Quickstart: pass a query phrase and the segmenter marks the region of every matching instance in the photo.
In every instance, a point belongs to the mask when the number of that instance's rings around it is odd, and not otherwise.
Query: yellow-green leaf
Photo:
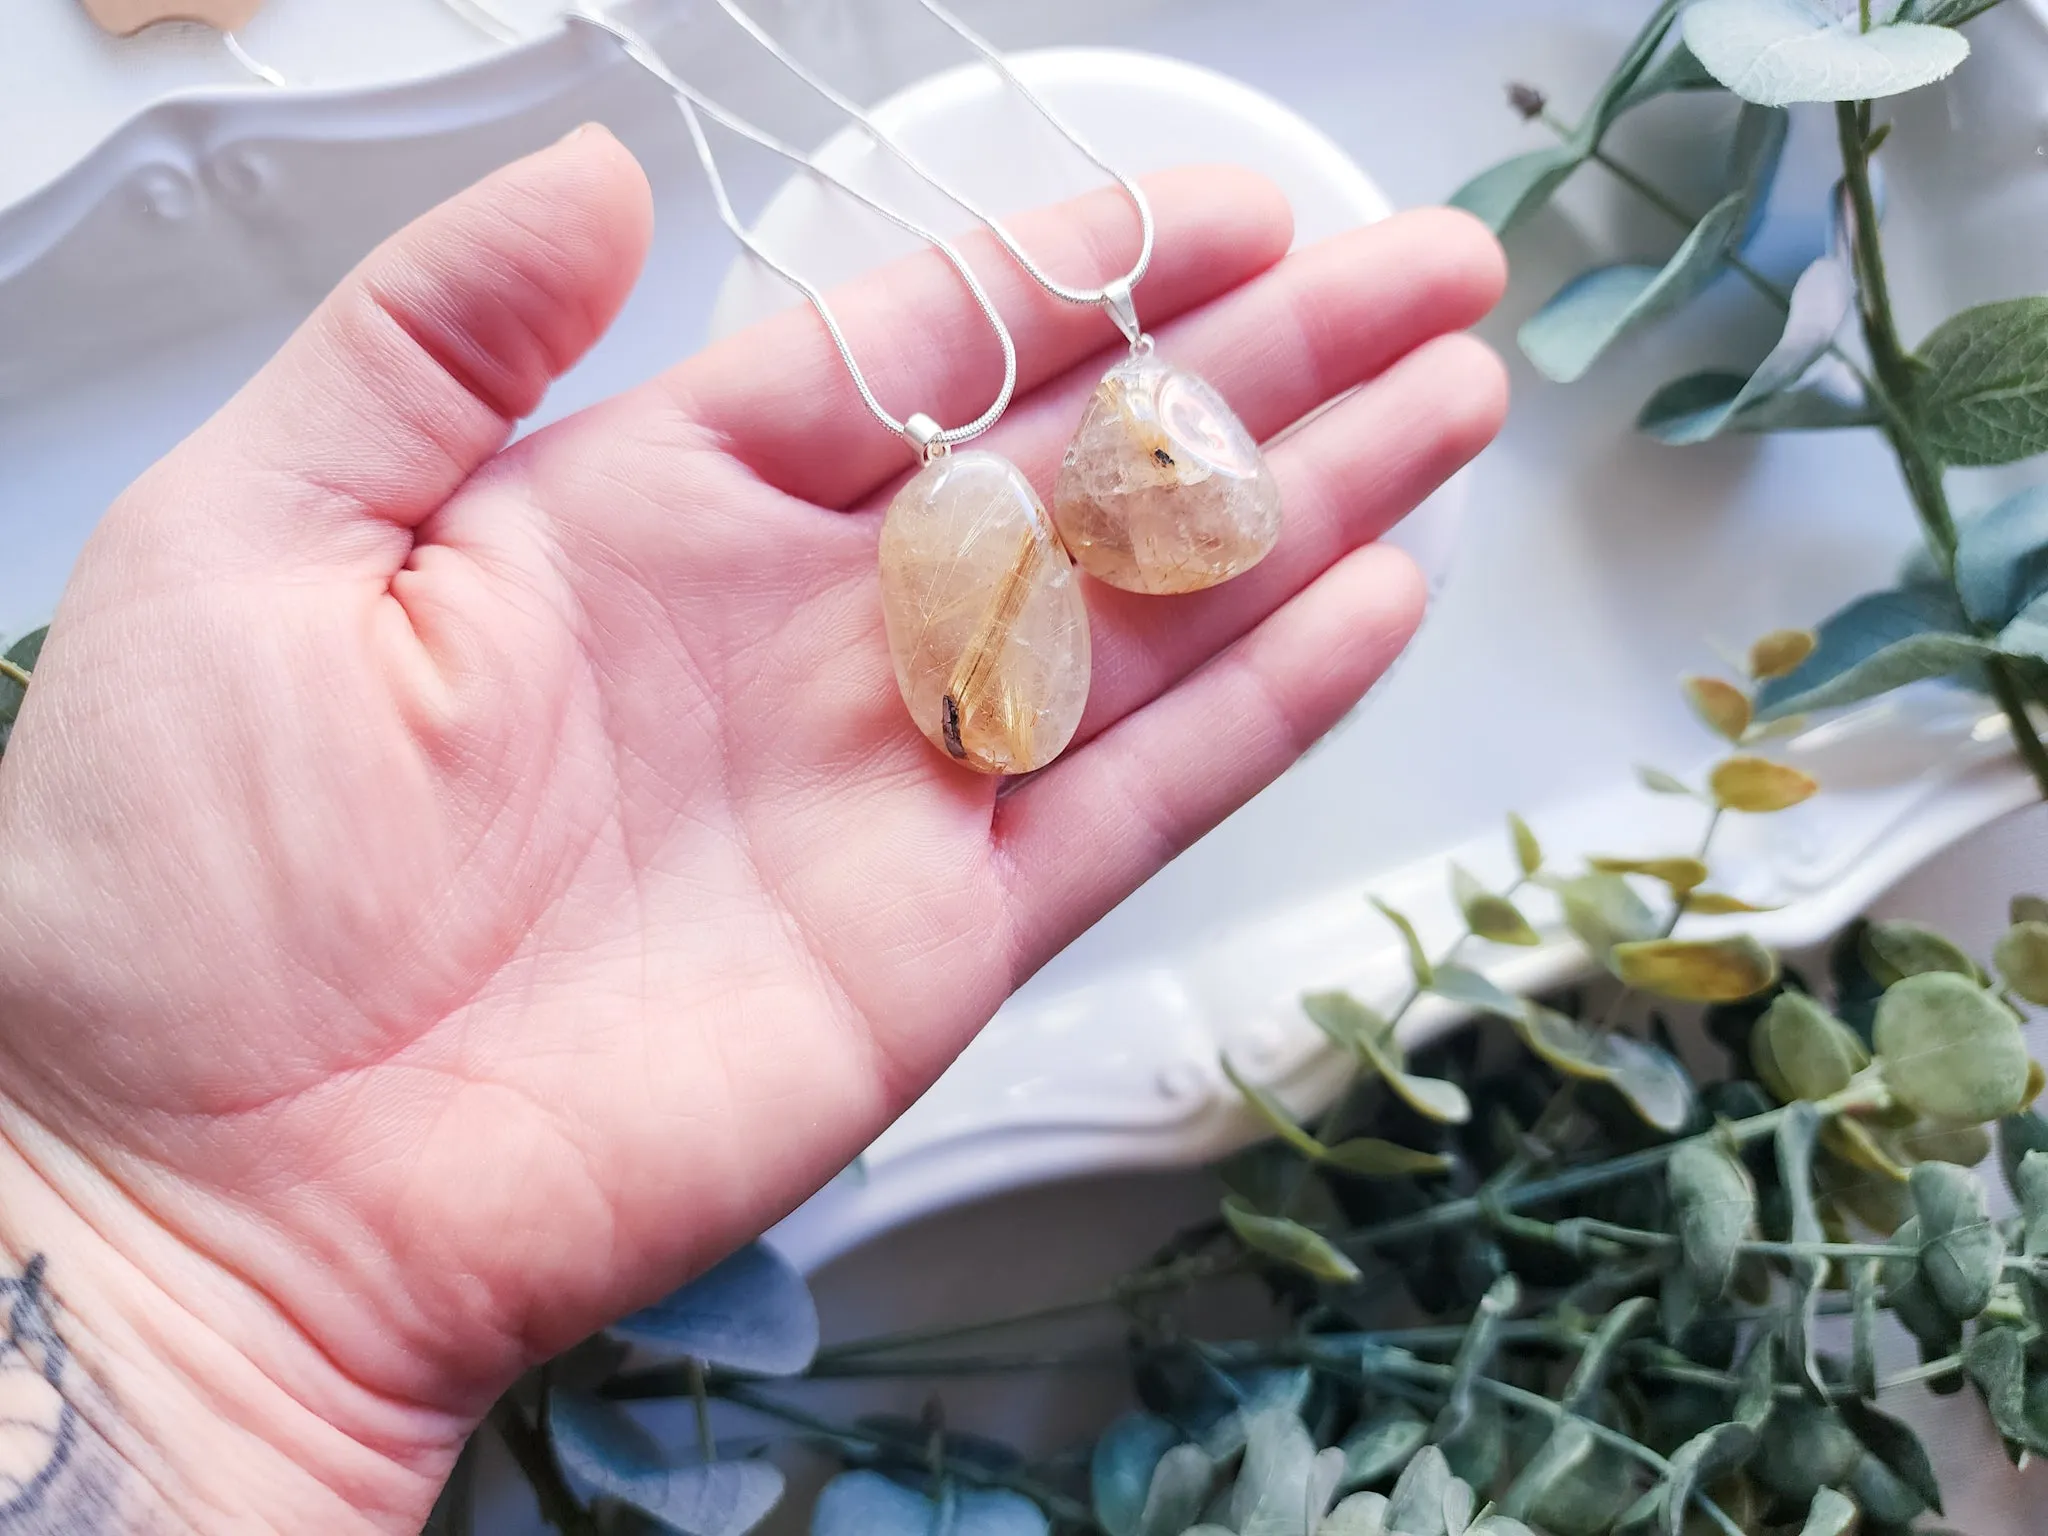
[[[1463,1090],[1452,1081],[1409,1075],[1400,1057],[1398,1044],[1390,1038],[1379,1040],[1361,1035],[1359,1046],[1369,1065],[1384,1078],[1389,1089],[1420,1114],[1443,1123],[1461,1124],[1469,1121],[1471,1114],[1470,1102]]]
[[[1361,1278],[1358,1266],[1320,1234],[1289,1219],[1261,1215],[1236,1196],[1227,1196],[1222,1203],[1222,1214],[1229,1227],[1248,1248],[1301,1270],[1315,1278],[1332,1283],[1351,1283]]]
[[[1606,1066],[1597,1059],[1595,1037],[1575,1020],[1553,1008],[1531,1001],[1513,1021],[1514,1030],[1532,1052],[1555,1069],[1568,1076],[1605,1082],[1610,1074]]]
[[[1717,804],[1725,809],[1760,814],[1779,812],[1800,804],[1817,792],[1818,785],[1808,774],[1771,760],[1748,755],[1737,755],[1718,764],[1710,776],[1710,787]]]
[[[2015,923],[1999,940],[1994,950],[1994,963],[2012,991],[2030,1003],[2048,1006],[2048,921],[2024,920]]]
[[[1289,1112],[1269,1093],[1248,1081],[1237,1071],[1226,1055],[1220,1060],[1224,1073],[1262,1122],[1284,1142],[1311,1159],[1320,1160],[1327,1150],[1315,1137],[1297,1123]]]
[[[1889,988],[1877,1004],[1874,1029],[1876,1053],[1886,1084],[1899,1102],[1925,1118],[1950,1123],[1980,1124],[2015,1112],[2024,1104],[2032,1069],[2017,1016],[2008,1007],[1971,979],[1950,971],[1930,971],[1906,977]]]
[[[2012,897],[2010,903],[2010,921],[2014,924],[2031,921],[2048,922],[2048,898],[2025,894]]]
[[[1638,778],[1643,787],[1653,793],[1679,796],[1696,797],[1696,791],[1675,776],[1664,770],[1652,766],[1640,765],[1637,769]]]
[[[1393,1026],[1385,1017],[1344,991],[1305,994],[1302,1001],[1305,1013],[1336,1045],[1363,1055],[1363,1042],[1368,1038],[1383,1039],[1391,1036]]]
[[[1540,937],[1510,900],[1488,890],[1462,866],[1452,862],[1450,869],[1453,894],[1469,928],[1478,937],[1498,943],[1528,947],[1540,944]]]
[[[1617,945],[1610,955],[1610,969],[1628,985],[1683,1001],[1730,1002],[1753,996],[1774,982],[1778,973],[1777,956],[1746,935],[1710,940],[1653,939]]]
[[[1732,742],[1739,742],[1750,725],[1753,713],[1751,700],[1746,693],[1721,679],[1702,676],[1692,676],[1683,679],[1683,688],[1687,699],[1698,716],[1710,729]]]
[[[1772,680],[1786,676],[1794,671],[1814,652],[1819,639],[1814,631],[1802,629],[1779,629],[1771,632],[1758,639],[1751,647],[1747,666],[1752,677],[1760,681]]]
[[[1756,905],[1726,893],[1702,890],[1689,893],[1686,910],[1697,915],[1722,915],[1755,914],[1776,911],[1776,907]]]
[[[1432,982],[1432,964],[1410,919],[1404,914],[1375,896],[1372,903],[1398,930],[1406,946],[1412,975],[1417,987],[1426,989]]]
[[[1987,979],[1975,960],[1952,941],[1936,931],[1919,924],[1901,921],[1870,923],[1864,931],[1861,948],[1866,965],[1881,985],[1888,987],[1908,976],[1932,972],[1951,972],[1981,983]]]
[[[1511,813],[1508,818],[1511,836],[1519,867],[1524,876],[1533,876],[1542,868],[1543,854],[1540,842],[1525,820],[1519,814]]]
[[[1698,1097],[1691,1079],[1677,1059],[1659,1047],[1616,1032],[1600,1038],[1599,1058],[1608,1070],[1608,1083],[1646,1124],[1668,1134],[1677,1132],[1690,1121]]]
[[[1759,1076],[1780,1100],[1823,1099],[1844,1089],[1856,1073],[1869,1065],[1869,1057],[1857,1035],[1806,994],[1789,990],[1777,996],[1757,1022],[1751,1037],[1752,1057]]]
[[[1321,1161],[1343,1172],[1367,1178],[1399,1177],[1443,1173],[1452,1166],[1449,1157],[1409,1148],[1379,1138],[1361,1137],[1347,1140],[1327,1148]]]
[[[1588,861],[1593,869],[1607,873],[1642,876],[1660,881],[1679,894],[1689,893],[1704,883],[1710,874],[1708,866],[1699,859],[1691,857],[1672,857],[1637,859],[1594,857]]]

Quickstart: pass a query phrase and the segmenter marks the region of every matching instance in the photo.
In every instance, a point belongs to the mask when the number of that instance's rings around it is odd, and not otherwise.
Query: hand
[[[639,168],[608,134],[587,129],[435,210],[372,255],[237,397],[109,510],[65,595],[0,777],[0,1234],[17,1273],[41,1254],[79,1410],[113,1480],[167,1529],[416,1532],[467,1430],[518,1371],[675,1285],[800,1202],[913,1101],[1035,967],[1283,769],[1357,700],[1411,634],[1424,600],[1416,571],[1373,539],[1492,437],[1504,409],[1503,369],[1463,328],[1498,297],[1503,260],[1478,224],[1446,211],[1408,214],[1293,255],[1281,196],[1247,173],[1215,168],[1154,178],[1159,253],[1139,295],[1164,355],[1209,377],[1262,437],[1362,385],[1271,452],[1288,519],[1278,549],[1251,575],[1200,596],[1151,600],[1090,586],[1095,691],[1067,756],[1008,796],[934,752],[903,714],[883,639],[874,560],[880,512],[910,457],[865,414],[812,312],[799,307],[508,448],[513,425],[608,325],[640,270],[652,215]],[[927,253],[849,287],[838,310],[884,401],[961,421],[993,392],[996,349],[949,268]],[[1021,352],[1018,404],[989,442],[1044,487],[1116,336],[1099,314],[1047,300],[983,243],[970,244]],[[1059,273],[1115,270],[1136,238],[1129,207],[1106,192],[1019,222],[1028,245]]]

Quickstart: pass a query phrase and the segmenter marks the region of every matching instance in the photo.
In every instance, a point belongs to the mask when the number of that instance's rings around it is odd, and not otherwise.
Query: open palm
[[[639,170],[610,137],[588,129],[436,210],[369,258],[257,379],[108,513],[67,592],[0,780],[0,1105],[10,1246],[55,1248],[51,1271],[116,1397],[179,1392],[234,1409],[295,1467],[232,1513],[293,1530],[415,1529],[466,1428],[519,1369],[682,1280],[801,1200],[918,1095],[1038,964],[1289,763],[1360,696],[1410,634],[1423,600],[1413,567],[1371,541],[1492,435],[1504,405],[1499,365],[1459,335],[1498,295],[1498,251],[1461,215],[1416,213],[1292,256],[1280,196],[1241,171],[1185,171],[1153,181],[1160,254],[1138,297],[1166,356],[1211,378],[1261,437],[1364,385],[1271,450],[1288,518],[1277,552],[1247,578],[1190,599],[1139,598],[1090,585],[1096,676],[1086,722],[1067,757],[1007,794],[935,753],[902,712],[883,639],[874,560],[880,511],[910,456],[863,412],[814,316],[799,309],[707,350],[657,380],[507,447],[511,426],[610,322],[643,260],[651,214]],[[998,379],[995,348],[949,268],[927,255],[852,286],[838,305],[883,400],[954,422],[979,411]],[[1019,403],[989,442],[1043,487],[1116,335],[1098,313],[1058,306],[973,246],[1021,350]],[[1089,278],[1123,265],[1135,219],[1107,193],[1022,221],[1051,270]],[[104,1318],[163,1315],[199,1324],[191,1361],[124,1366]]]

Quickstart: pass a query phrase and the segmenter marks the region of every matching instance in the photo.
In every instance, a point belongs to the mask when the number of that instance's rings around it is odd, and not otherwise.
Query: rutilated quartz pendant
[[[1112,586],[1140,593],[1177,594],[1217,585],[1252,567],[1274,547],[1281,526],[1279,489],[1254,439],[1211,384],[1142,350],[1111,369],[1095,389],[1054,483],[1054,517],[1060,533],[1082,569]]]
[[[879,545],[884,620],[900,691],[914,721],[932,743],[962,765],[991,774],[1019,774],[1041,767],[1058,757],[1077,729],[1089,691],[1091,660],[1088,624],[1074,567],[1040,501],[1020,471],[1007,460],[986,451],[962,451],[936,456],[896,494],[887,511]]]

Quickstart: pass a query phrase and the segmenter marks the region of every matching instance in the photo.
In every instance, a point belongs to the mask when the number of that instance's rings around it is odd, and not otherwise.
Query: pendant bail
[[[923,412],[914,413],[903,423],[901,434],[923,461],[928,463],[948,451],[948,445],[940,440],[944,430],[936,420]]]
[[[1102,303],[1105,310],[1135,352],[1145,347],[1148,340],[1140,325],[1134,303],[1131,285],[1127,278],[1119,278],[1104,285]]]

